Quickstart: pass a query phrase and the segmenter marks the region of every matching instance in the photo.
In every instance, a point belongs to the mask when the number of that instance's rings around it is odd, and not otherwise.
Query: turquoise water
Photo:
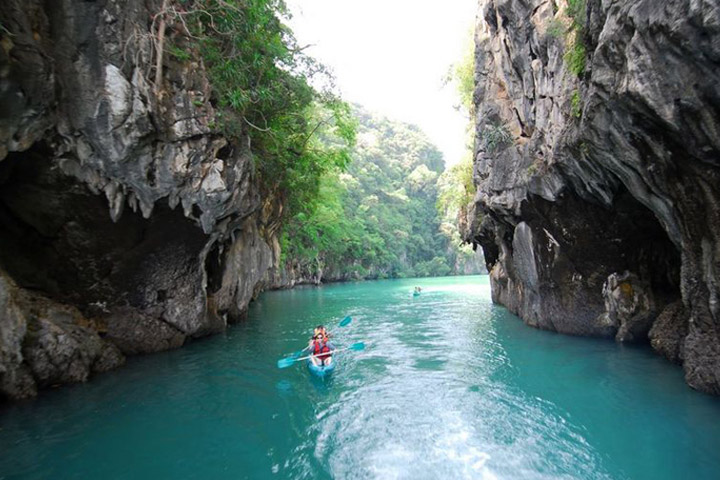
[[[48,391],[36,401],[0,409],[0,479],[139,479],[262,479],[272,478],[311,479],[463,479],[720,479],[720,400],[693,391],[684,385],[681,371],[644,348],[621,346],[609,341],[561,336],[528,328],[503,308],[491,305],[487,277],[455,278],[367,282],[266,293],[251,306],[248,320],[222,335],[198,341],[176,351],[131,359],[122,370],[96,377],[91,383]],[[365,341],[366,351],[339,353],[336,373],[324,381],[311,377],[303,364],[280,370],[275,365],[280,356],[303,347],[313,325],[338,323],[346,314],[354,318],[349,326],[335,330],[334,339],[339,346]],[[413,299],[412,286],[423,285],[423,294]]]

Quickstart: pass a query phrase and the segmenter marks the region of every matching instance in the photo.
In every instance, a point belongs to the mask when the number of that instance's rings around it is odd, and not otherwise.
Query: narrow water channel
[[[265,293],[251,307],[248,320],[223,335],[194,342],[181,350],[131,359],[124,369],[94,378],[90,383],[46,392],[37,401],[0,408],[0,479],[92,478],[305,479],[561,479],[717,479],[720,471],[720,400],[690,390],[683,382],[682,373],[646,348],[621,346],[609,341],[568,337],[528,328],[503,308],[491,305],[487,276],[366,282]],[[303,364],[280,370],[275,363],[283,355],[303,347],[314,324],[326,323],[331,329],[347,314],[354,318],[348,326],[334,329],[334,342],[340,346],[364,341],[365,351],[340,353],[334,375],[325,381],[311,377]],[[425,287],[420,297],[411,296],[416,283]]]

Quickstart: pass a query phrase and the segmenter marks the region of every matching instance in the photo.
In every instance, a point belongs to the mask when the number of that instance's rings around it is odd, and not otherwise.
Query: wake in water
[[[312,455],[322,463],[327,463],[334,478],[418,479],[445,478],[489,479],[510,478],[554,479],[561,478],[609,478],[587,442],[561,417],[553,413],[551,406],[526,397],[491,378],[508,361],[494,335],[491,305],[477,303],[487,292],[475,287],[424,293],[422,302],[407,302],[403,296],[379,309],[375,306],[356,313],[357,323],[352,335],[366,340],[373,347],[360,358],[347,360],[343,366],[357,386],[339,399],[318,403],[317,422],[310,435],[317,438]],[[337,381],[351,380],[341,376]]]

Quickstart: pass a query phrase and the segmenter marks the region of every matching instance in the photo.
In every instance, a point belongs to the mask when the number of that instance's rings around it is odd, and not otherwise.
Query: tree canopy
[[[310,214],[302,213],[290,219],[284,231],[283,244],[286,257],[303,275],[316,276],[320,273],[331,279],[405,277],[414,276],[440,276],[466,271],[458,266],[459,240],[452,233],[442,229],[443,218],[437,210],[438,182],[444,167],[442,154],[416,126],[393,121],[374,115],[356,106],[353,111],[358,124],[357,144],[351,155],[352,159],[345,172],[328,174],[322,177],[317,209]]]
[[[321,177],[328,171],[345,169],[349,161],[349,152],[354,142],[355,130],[349,107],[333,91],[333,79],[324,66],[305,54],[284,22],[289,14],[283,0],[167,0],[167,13],[187,32],[168,47],[169,52],[179,60],[191,58],[190,52],[199,53],[208,71],[212,90],[212,101],[219,110],[216,126],[226,137],[239,139],[249,135],[257,172],[267,195],[279,197],[286,205],[285,211],[291,216],[311,206],[318,195]]]

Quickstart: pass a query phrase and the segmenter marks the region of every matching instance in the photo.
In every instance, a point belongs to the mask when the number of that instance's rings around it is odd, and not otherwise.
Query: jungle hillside
[[[445,165],[440,151],[417,126],[388,119],[354,105],[351,112],[356,122],[356,144],[351,153],[351,159],[346,167],[332,170],[322,176],[318,193],[309,207],[293,216],[286,223],[281,241],[286,268],[299,281],[311,282],[437,276],[480,273],[484,269],[481,253],[462,243],[457,226],[459,197],[464,197],[465,164],[444,171]]]

